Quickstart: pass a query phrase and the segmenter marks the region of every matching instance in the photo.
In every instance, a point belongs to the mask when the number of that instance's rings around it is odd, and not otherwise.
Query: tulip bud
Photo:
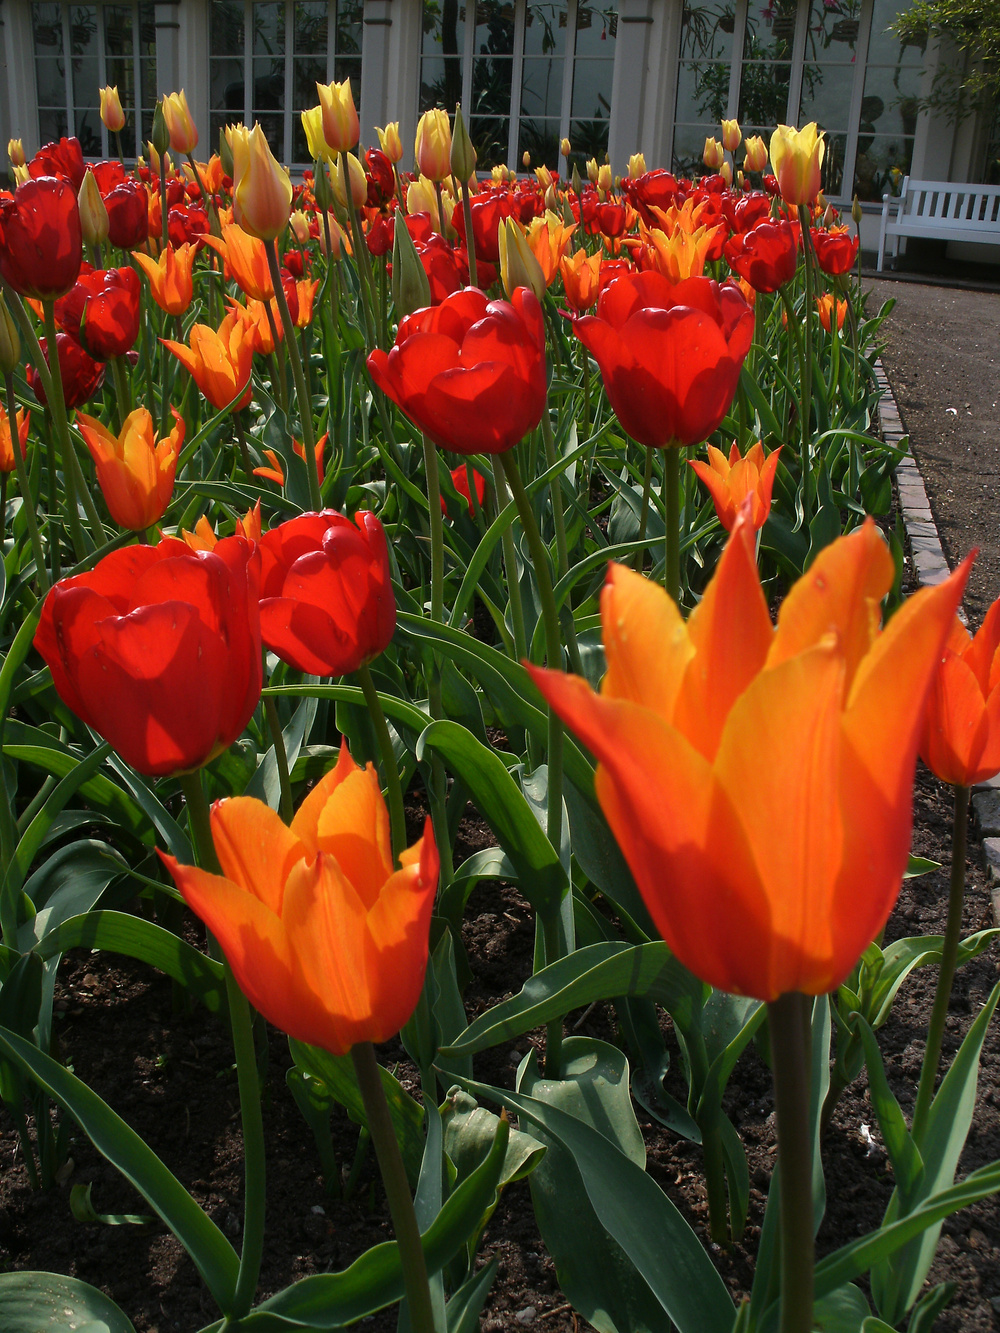
[[[125,124],[125,118],[118,91],[117,85],[105,87],[99,90],[100,102],[100,116],[103,123],[110,132],[120,132]]]
[[[822,227],[827,229],[836,224],[838,215],[837,211],[832,204],[828,203],[823,213],[821,224]]]
[[[156,104],[152,123],[150,147],[151,166],[153,159],[153,151],[155,151],[157,164],[156,170],[159,170],[159,158],[170,147],[171,139],[164,112],[164,98]]]
[[[78,195],[78,202],[83,240],[86,245],[92,247],[98,246],[106,240],[109,232],[109,221],[107,209],[102,198],[93,172],[88,169],[85,173]]]
[[[403,150],[399,130],[399,122],[389,122],[384,128],[375,127],[378,136],[381,149],[394,165],[398,164],[403,155]]]
[[[587,160],[586,167],[587,175],[592,184],[596,185],[598,180],[598,175],[599,169],[595,158],[591,158]]]
[[[761,136],[757,135],[747,138],[744,145],[745,149],[744,167],[745,171],[762,172],[767,164],[767,149]]]
[[[7,149],[9,161],[12,167],[25,167],[26,161],[22,140],[11,138],[8,143]]]
[[[859,227],[863,216],[862,210],[858,196],[855,194],[853,198],[851,214],[855,225]]]
[[[220,126],[219,137],[219,156],[222,169],[224,175],[232,178],[233,170],[233,158],[226,129]]]
[[[740,191],[743,191],[746,187],[744,174],[742,169],[737,171],[736,176],[737,186]]]
[[[231,140],[234,162],[233,208],[235,221],[250,235],[264,241],[274,240],[287,226],[293,189],[287,171],[277,163],[269,147],[261,125],[257,122],[252,131],[231,132]]]
[[[419,120],[415,140],[415,156],[420,173],[436,183],[444,180],[451,172],[451,130],[448,115],[443,109],[437,108],[423,112]]]
[[[816,122],[812,122],[800,130],[780,124],[771,135],[770,146],[771,160],[783,199],[788,205],[812,204],[821,189],[821,171],[825,146],[823,132],[818,130]]]
[[[560,147],[561,155],[565,158],[569,158],[571,151],[570,141],[567,137],[561,138]]]
[[[611,168],[609,163],[603,163],[599,169],[596,183],[599,191],[605,195],[612,192],[614,182]]]
[[[28,167],[26,165],[22,166],[15,166],[12,168],[15,187],[20,185],[31,179]]]
[[[333,154],[325,138],[323,127],[323,109],[321,105],[300,112],[301,123],[306,137],[309,154],[312,160],[316,162],[331,162]]]
[[[703,153],[703,163],[709,171],[718,172],[724,160],[724,151],[723,146],[715,137],[706,137]]]
[[[349,78],[339,83],[335,81],[328,85],[316,84],[321,106],[323,138],[332,152],[345,152],[355,147],[359,140],[359,121]]]
[[[741,141],[741,132],[737,119],[727,120],[723,119],[721,123],[723,148],[730,153],[735,153]]]
[[[418,255],[404,218],[398,213],[394,233],[391,288],[398,320],[418,310],[431,306],[431,296],[429,279]]]
[[[333,182],[334,196],[343,207],[347,207],[347,172],[350,172],[350,188],[354,206],[359,209],[367,199],[368,186],[363,166],[354,154],[347,152],[340,152],[338,160],[337,174]]]
[[[643,153],[639,152],[631,155],[629,159],[628,168],[628,173],[631,179],[635,179],[646,173],[647,168]]]
[[[477,156],[462,115],[460,103],[456,107],[452,136],[450,158],[451,172],[459,181],[468,182],[476,170]]]
[[[297,210],[291,214],[289,221],[290,227],[296,241],[302,245],[308,245],[310,238],[309,220],[301,210]]]
[[[529,287],[540,301],[545,300],[546,284],[543,270],[532,251],[522,230],[513,218],[507,217],[501,224],[498,234],[501,273],[504,288],[509,298],[518,287]]]
[[[0,371],[5,375],[11,375],[20,362],[21,354],[21,346],[16,323],[5,301],[2,293],[0,293]]]
[[[327,242],[326,226],[321,217],[319,232],[319,244],[321,252],[325,257],[335,262],[341,260],[344,241],[344,232],[335,215],[331,212],[326,212],[325,217],[329,225],[329,248]]]
[[[557,212],[559,201],[553,182],[545,189],[544,200],[546,209],[553,212]]]
[[[731,163],[727,160],[724,160],[719,169],[719,173],[726,182],[727,187],[731,187],[733,176]]]
[[[579,170],[578,165],[574,163],[571,180],[572,186],[577,198],[580,197],[582,189],[582,179]]]
[[[163,115],[169,135],[170,148],[179,155],[191,154],[198,143],[199,136],[188,107],[185,92],[183,90],[165,95],[161,103]]]
[[[522,155],[522,165],[525,171],[530,170],[531,162],[530,152],[526,149]]]

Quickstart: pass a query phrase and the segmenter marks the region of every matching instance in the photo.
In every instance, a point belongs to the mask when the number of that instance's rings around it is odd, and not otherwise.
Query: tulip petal
[[[238,797],[217,802],[211,811],[211,827],[216,853],[225,876],[247,893],[253,895],[277,916],[281,916],[284,885],[294,863],[305,856],[303,844],[270,807],[255,798]]]
[[[694,651],[678,608],[663,588],[622,565],[611,564],[601,599],[603,637],[607,661],[607,671],[601,686],[602,696],[626,700],[650,709],[670,722],[686,667]]]
[[[319,816],[317,827],[317,842],[321,852],[334,856],[368,912],[373,908],[384,885],[393,872],[388,811],[373,766],[347,774],[330,794]]]

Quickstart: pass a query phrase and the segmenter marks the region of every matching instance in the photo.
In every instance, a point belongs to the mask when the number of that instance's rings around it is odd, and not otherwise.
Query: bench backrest
[[[1000,227],[1000,186],[950,182],[915,180],[905,177],[900,196],[903,216],[923,219],[928,223],[939,221],[944,226],[951,222]]]

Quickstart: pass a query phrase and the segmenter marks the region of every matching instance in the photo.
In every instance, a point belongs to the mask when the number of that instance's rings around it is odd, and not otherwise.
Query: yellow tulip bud
[[[323,136],[328,147],[335,152],[345,152],[353,149],[359,140],[359,120],[349,78],[339,83],[335,81],[326,86],[317,82],[316,87],[320,100]]]
[[[99,90],[100,102],[100,116],[103,123],[110,132],[120,132],[125,124],[125,118],[118,91],[117,85],[105,87]]]
[[[718,172],[724,160],[724,151],[723,146],[715,137],[706,137],[703,153],[703,163],[709,171]]]
[[[296,210],[290,215],[289,222],[290,228],[297,242],[302,245],[308,245],[310,238],[310,226],[308,218],[302,210]]]
[[[597,185],[599,169],[595,158],[591,158],[587,160],[586,167],[587,175],[592,184]]]
[[[721,123],[723,148],[730,153],[734,153],[739,146],[742,136],[737,119],[727,120],[723,119]]]
[[[11,138],[8,143],[7,150],[10,163],[12,167],[22,167],[26,165],[26,160],[22,140]]]
[[[401,161],[403,154],[402,144],[399,132],[399,121],[389,123],[383,128],[375,127],[378,136],[381,149],[393,164],[397,164]]]
[[[599,167],[596,184],[599,191],[606,195],[612,191],[614,182],[610,164],[606,162]]]
[[[349,171],[351,196],[355,207],[359,208],[366,202],[368,185],[363,166],[354,153],[340,152],[338,160],[337,172],[332,181],[334,197],[342,207],[347,208],[347,174]]]
[[[643,154],[640,152],[630,156],[628,166],[628,173],[631,178],[635,179],[646,173],[647,169],[645,159]]]
[[[540,301],[544,300],[546,289],[545,277],[541,266],[532,251],[522,230],[513,218],[508,217],[502,221],[498,233],[501,274],[505,291],[509,298],[518,287],[529,287]]]
[[[188,107],[185,92],[181,90],[164,96],[161,106],[169,137],[170,146],[175,153],[182,155],[190,154],[197,145],[199,136]]]
[[[745,149],[744,170],[754,172],[763,172],[767,164],[767,148],[762,138],[758,135],[747,138],[744,145]]]
[[[242,127],[231,131],[230,140],[234,163],[233,209],[235,221],[249,234],[265,241],[272,241],[285,229],[289,218],[292,194],[291,182],[287,172],[276,160],[271,152],[262,128],[258,122],[251,132]]]
[[[786,203],[794,205],[813,203],[821,189],[821,169],[825,146],[823,136],[813,121],[800,130],[781,124],[772,134],[770,142],[770,156],[782,197]]]
[[[727,160],[724,160],[719,169],[719,173],[726,183],[727,187],[731,187],[733,176],[731,163]]]
[[[313,161],[320,161],[331,162],[333,155],[324,135],[323,124],[323,110],[321,104],[300,113],[300,120],[306,137],[309,154]]]
[[[432,181],[440,182],[450,176],[451,132],[448,114],[442,109],[438,108],[423,112],[418,123],[415,141],[415,156],[420,173]]]
[[[78,203],[83,239],[86,245],[93,247],[101,244],[107,239],[109,228],[109,220],[107,210],[99,190],[96,179],[92,171],[88,169],[85,173],[78,195]]]
[[[560,147],[560,153],[565,158],[569,158],[571,151],[571,145],[568,137],[561,138]]]

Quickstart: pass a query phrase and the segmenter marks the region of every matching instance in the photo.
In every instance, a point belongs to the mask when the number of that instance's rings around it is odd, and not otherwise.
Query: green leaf
[[[913,878],[940,868],[942,863],[910,854],[904,878]]]
[[[619,1150],[604,1134],[561,1110],[535,1098],[475,1082],[463,1084],[474,1097],[500,1103],[519,1116],[527,1118],[575,1159],[588,1198],[601,1225],[623,1250],[680,1333],[729,1333],[735,1318],[734,1307],[723,1282],[694,1232],[655,1182],[628,1156]]]
[[[913,969],[920,966],[940,963],[944,937],[937,935],[898,939],[886,948],[882,956],[882,965],[867,1006],[866,1017],[874,1029],[878,1029],[886,1020],[899,987]],[[955,966],[960,966],[978,956],[1000,935],[1000,929],[990,928],[971,935],[960,942]]]
[[[314,697],[307,696],[300,701],[288,726],[283,729],[283,740],[288,768],[291,772],[314,721],[319,701]],[[268,804],[274,810],[278,810],[280,805],[280,781],[276,754],[273,743],[247,785],[243,795],[254,796]]]
[[[864,1294],[854,1284],[847,1284],[814,1303],[813,1314],[813,1328],[816,1333],[858,1333],[865,1318],[870,1315],[870,1308]]]
[[[21,1271],[0,1273],[0,1305],[3,1309],[3,1333],[134,1333],[133,1325],[121,1309],[105,1294],[86,1283],[73,1278],[46,1272]]]
[[[138,1190],[186,1248],[221,1310],[231,1309],[239,1263],[232,1245],[152,1150],[100,1097],[56,1061],[10,1031],[0,1028],[0,1053],[16,1064],[71,1114],[96,1147]]]
[[[497,1252],[484,1267],[465,1281],[452,1296],[446,1307],[447,1333],[478,1333],[480,1314],[498,1269],[500,1256]]]
[[[423,732],[417,746],[418,762],[428,749],[441,753],[450,771],[465,782],[480,813],[487,821],[516,870],[521,891],[535,909],[545,917],[556,913],[568,886],[566,875],[555,851],[537,822],[525,797],[499,757],[458,723],[442,720],[430,724]]]
[[[905,1198],[917,1197],[915,1192],[924,1172],[923,1159],[910,1134],[898,1102],[891,1090],[886,1077],[881,1051],[870,1025],[859,1015],[857,1019],[857,1029],[862,1041],[868,1073],[869,1092],[893,1171],[897,1187],[901,1189]]]

